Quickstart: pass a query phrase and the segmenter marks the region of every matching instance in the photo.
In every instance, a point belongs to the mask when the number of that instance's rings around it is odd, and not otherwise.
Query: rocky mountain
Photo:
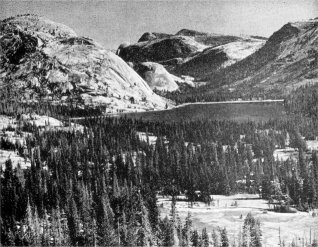
[[[119,47],[117,52],[119,56],[123,58],[127,62],[152,62],[177,63],[183,59],[196,52],[204,50],[207,46],[201,43],[196,42],[193,38],[187,36],[171,35],[166,34],[156,35],[155,33],[149,34],[145,33],[139,40],[143,40],[131,45],[124,44]]]
[[[163,66],[157,63],[151,62],[145,62],[136,64],[134,69],[140,74],[152,89],[171,91],[175,91],[179,88],[176,82],[176,78],[168,72],[167,71]]]
[[[43,99],[60,102],[67,101],[75,101],[87,104],[100,104],[107,105],[108,112],[124,111],[132,111],[164,108],[167,101],[155,94],[144,80],[118,56],[111,52],[106,50],[89,38],[77,36],[73,30],[66,26],[35,15],[22,15],[0,21],[0,87],[4,97],[18,94],[19,100],[34,100]]]
[[[318,18],[311,20],[286,24],[279,30],[270,37],[264,46],[252,55],[235,64],[216,73],[212,73],[209,77],[210,83],[209,87],[214,88],[219,86],[231,92],[238,92],[245,96],[246,94],[262,96],[264,95],[269,97],[286,95],[293,89],[309,83],[316,83],[318,78]]]
[[[117,54],[127,62],[137,63],[148,62],[156,62],[162,64],[169,72],[179,76],[184,75],[189,75],[197,78],[201,78],[221,68],[225,67],[243,59],[262,47],[265,42],[265,38],[255,37],[239,37],[235,36],[211,34],[187,29],[182,29],[174,35],[158,33],[144,33],[137,43],[133,44],[123,44],[117,49]]]
[[[151,89],[155,89],[161,91],[167,91],[169,92],[178,90],[179,86],[183,86],[194,87],[193,78],[187,77],[180,78],[168,72],[163,65],[153,62],[144,62],[140,63],[136,63],[132,66],[141,77],[147,82]]]

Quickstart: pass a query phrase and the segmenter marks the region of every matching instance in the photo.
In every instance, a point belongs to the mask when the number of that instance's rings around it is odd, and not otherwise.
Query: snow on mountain
[[[265,38],[241,37],[226,35],[212,34],[185,29],[182,29],[174,35],[170,34],[154,33],[144,33],[137,43],[129,45],[127,44],[120,45],[116,53],[127,62],[139,63],[146,62],[154,62],[162,64],[171,73],[179,76],[184,75],[189,75],[197,78],[201,78],[220,68],[228,66],[248,56],[264,45]]]
[[[187,74],[199,78],[205,77],[207,75],[213,73],[213,72],[231,65],[247,57],[255,52],[259,49],[265,44],[265,40],[261,39],[247,38],[241,38],[240,40],[232,42],[222,45],[208,48],[196,54],[185,59],[184,62],[176,66],[175,72],[178,74]]]
[[[222,49],[226,54],[229,60],[224,63],[222,67],[226,67],[239,61],[249,56],[255,52],[259,49],[265,44],[265,40],[253,39],[248,39],[250,40],[239,41],[228,43],[228,44],[217,47],[218,49]]]

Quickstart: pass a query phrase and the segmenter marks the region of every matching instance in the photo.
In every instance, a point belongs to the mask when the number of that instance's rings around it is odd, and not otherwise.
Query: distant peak
[[[177,35],[192,36],[200,35],[204,35],[208,34],[206,32],[202,32],[194,30],[188,29],[182,29],[175,34]]]
[[[34,18],[32,19],[36,18],[40,18],[41,17],[35,14],[31,14],[27,13],[26,14],[22,14],[14,16],[12,16],[2,20],[2,22],[7,22],[14,19],[26,17],[27,18]]]
[[[0,21],[0,31],[9,30],[14,30],[16,29],[32,33],[36,33],[44,38],[44,34],[48,34],[54,36],[63,37],[72,37],[77,36],[73,29],[67,26],[50,20],[44,17],[33,14],[23,14],[21,15],[13,16]]]
[[[268,40],[268,42],[275,43],[280,43],[291,38],[292,37],[298,35],[298,34],[300,31],[300,30],[296,25],[295,27],[295,23],[286,23],[282,28],[275,32],[273,34]]]
[[[143,34],[138,41],[139,42],[151,41],[151,40],[167,38],[171,37],[171,34],[162,33],[152,32],[147,32]]]
[[[153,33],[149,32],[147,32],[143,34],[138,41],[139,42],[149,41],[155,39],[156,39],[156,37]]]

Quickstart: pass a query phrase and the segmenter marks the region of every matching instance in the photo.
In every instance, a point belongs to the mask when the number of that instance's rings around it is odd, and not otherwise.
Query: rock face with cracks
[[[127,111],[135,111],[153,109],[161,109],[165,107],[166,101],[154,93],[145,81],[117,55],[105,49],[89,38],[77,36],[75,32],[67,26],[53,22],[45,18],[34,15],[23,15],[6,19],[0,22],[0,87],[8,90],[3,90],[5,96],[16,95],[21,100],[36,100],[43,99],[57,101],[74,101],[85,104],[100,104],[107,105],[110,112]]]

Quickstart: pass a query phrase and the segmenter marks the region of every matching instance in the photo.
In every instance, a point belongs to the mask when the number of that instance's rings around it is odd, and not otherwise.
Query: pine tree
[[[192,227],[192,222],[190,213],[189,212],[185,220],[184,226],[182,230],[182,238],[181,245],[184,246],[189,246],[190,244],[191,235]]]
[[[213,229],[212,234],[213,247],[219,247],[220,245],[220,244],[217,232],[216,233],[215,229]]]
[[[113,193],[113,197],[118,198],[120,195],[120,188],[118,184],[118,180],[117,177],[116,172],[114,172],[113,177],[113,187],[112,185]]]
[[[160,234],[160,238],[162,241],[162,246],[174,246],[174,227],[172,223],[168,218],[169,217],[166,217],[161,221],[160,226],[161,233]]]
[[[28,243],[36,246],[41,244],[41,236],[40,231],[41,227],[40,226],[40,221],[36,207],[34,210],[34,214],[31,205],[29,200],[28,199],[27,206],[25,221],[26,227],[27,227],[26,232],[24,235],[24,240]]]
[[[224,229],[220,229],[221,241],[221,247],[229,247],[229,241],[227,233],[226,228],[222,228]]]
[[[15,237],[13,231],[10,229],[9,229],[6,236],[6,239],[3,240],[2,238],[1,242],[6,242],[4,243],[8,246],[15,246]]]
[[[77,208],[73,197],[71,197],[69,201],[67,216],[67,219],[69,231],[70,240],[72,245],[77,245],[78,238],[79,232],[79,220]]]
[[[201,238],[201,246],[204,247],[208,247],[209,245],[209,236],[208,236],[206,228],[205,227],[202,231]]]
[[[140,195],[141,214],[141,225],[139,230],[138,233],[137,245],[142,246],[149,246],[154,245],[156,241],[155,241],[150,222],[149,221],[149,216],[147,208],[146,208],[142,199]]]
[[[192,245],[192,246],[197,247],[199,246],[200,242],[200,238],[198,233],[197,230],[194,230],[192,233],[191,239]]]
[[[261,247],[262,245],[261,241],[261,237],[260,222],[253,217],[251,213],[250,214],[249,212],[244,221],[243,230],[242,243],[242,247]]]
[[[110,208],[109,199],[107,194],[108,193],[104,194],[98,198],[98,202],[96,206],[96,215],[98,215],[97,220],[97,226],[98,244],[101,245],[110,245],[115,244],[117,240],[115,234],[113,222],[113,214],[111,206]]]

